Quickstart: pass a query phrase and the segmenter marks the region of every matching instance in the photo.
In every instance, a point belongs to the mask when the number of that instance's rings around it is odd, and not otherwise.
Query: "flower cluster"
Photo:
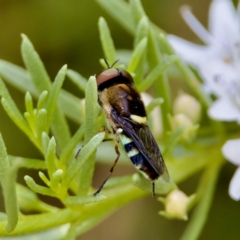
[[[204,82],[204,88],[207,93],[215,95],[218,98],[213,102],[208,111],[209,116],[213,119],[228,122],[235,121],[240,125],[240,72],[239,68],[240,64],[240,14],[234,7],[232,1],[228,0],[214,0],[211,4],[209,14],[209,32],[205,29],[197,19],[193,15],[187,5],[181,9],[181,13],[185,21],[206,45],[197,45],[170,34],[168,38],[176,51],[184,60],[198,71]],[[227,141],[222,150],[225,157],[230,161],[240,166],[240,139]],[[240,200],[240,170],[238,169],[231,182],[229,190],[230,196],[236,200]]]

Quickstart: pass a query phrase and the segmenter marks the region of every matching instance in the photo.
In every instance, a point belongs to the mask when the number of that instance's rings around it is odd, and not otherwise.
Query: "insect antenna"
[[[105,58],[103,58],[109,70],[110,69],[120,60],[118,59],[110,66],[108,62]]]

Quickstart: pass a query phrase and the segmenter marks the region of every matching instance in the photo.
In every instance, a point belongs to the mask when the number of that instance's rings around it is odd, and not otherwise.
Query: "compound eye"
[[[126,71],[121,69],[119,69],[119,75],[121,75],[126,78],[132,83],[134,82],[132,76],[130,75],[131,74]]]
[[[111,68],[113,69],[108,69],[102,72],[96,76],[97,86],[98,86],[107,81],[118,76],[119,76],[119,71],[117,69]]]

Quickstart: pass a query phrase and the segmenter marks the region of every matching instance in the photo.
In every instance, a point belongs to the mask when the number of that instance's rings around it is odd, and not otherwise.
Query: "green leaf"
[[[56,108],[59,95],[60,91],[64,81],[67,70],[67,65],[64,65],[59,71],[52,85],[47,102],[47,106],[46,108],[48,115],[48,122],[47,126],[49,127],[50,126],[53,114]]]
[[[9,62],[2,60],[0,60],[0,75],[10,84],[16,88],[20,90],[25,93],[27,91],[29,91],[34,97],[38,96],[38,91],[36,87],[34,85],[29,76],[29,73],[24,69],[23,68]]]
[[[48,186],[50,186],[50,181],[47,177],[43,172],[39,171],[38,175],[39,173],[39,176],[44,183]]]
[[[139,22],[138,26],[137,27],[135,36],[134,41],[134,47],[138,46],[137,45],[143,38],[148,37],[149,31],[149,25],[148,18],[145,16],[143,16]]]
[[[77,157],[76,161],[72,161],[67,170],[62,182],[62,187],[66,189],[68,188],[71,182],[74,177],[83,166],[86,162],[88,165],[89,158],[95,151],[98,146],[103,140],[105,136],[105,133],[102,132],[94,136],[81,150],[78,156]],[[88,172],[83,172],[87,175],[90,173]]]
[[[158,78],[162,75],[164,70],[169,66],[178,60],[178,57],[175,55],[171,56],[170,56],[165,59],[152,70],[145,79],[138,87],[138,90],[141,92],[146,91]]]
[[[13,170],[15,169],[11,169],[8,157],[6,148],[1,134],[0,135],[0,181],[2,186],[4,199],[5,208],[7,215],[8,222],[4,232],[8,233],[12,232],[15,228],[18,222],[18,208],[16,192],[15,184],[16,176],[16,171]]]
[[[27,136],[32,137],[30,130],[27,125],[27,124],[22,115],[18,109],[16,105],[12,99],[4,83],[0,77],[0,94],[2,98],[1,101],[3,106],[5,110],[9,116],[14,122]]]
[[[86,87],[87,83],[87,80],[81,75],[77,72],[73,70],[69,69],[67,71],[67,75],[70,80],[77,86],[80,91],[85,92]]]
[[[98,202],[103,200],[106,199],[106,196],[102,195],[103,194],[99,194],[95,196],[94,195],[84,196],[70,196],[65,199],[64,203],[68,205],[81,205],[85,204]]]
[[[47,113],[46,109],[41,109],[37,112],[36,123],[36,130],[38,138],[40,141],[43,132],[47,132],[48,128],[47,130]]]
[[[42,146],[44,155],[46,156],[47,152],[47,151],[49,144],[50,139],[47,133],[43,132],[42,133]]]
[[[109,1],[103,0],[96,0],[97,3],[108,12],[110,16],[122,25],[129,33],[133,34],[135,30],[135,27],[131,17],[131,13],[130,9],[129,4],[124,1],[108,0]]]
[[[63,172],[64,174],[63,170],[59,169],[53,173],[51,179],[50,185],[53,190],[57,193],[61,192],[60,191],[60,181],[61,181],[63,177]]]
[[[56,163],[56,142],[54,137],[52,137],[49,142],[49,143],[46,155],[46,163],[48,171],[49,176],[50,180],[52,178],[52,174],[57,170]]]
[[[147,114],[150,114],[155,107],[159,106],[164,102],[163,98],[156,98],[154,99],[150,102],[146,108]]]
[[[130,4],[131,14],[133,21],[135,25],[136,26],[137,26],[140,20],[141,19],[146,15],[140,1],[138,0],[130,0]]]
[[[47,169],[45,162],[42,160],[35,159],[29,158],[18,157],[12,156],[9,155],[9,160],[10,158],[11,165],[16,166],[19,168],[37,169],[43,169],[43,170]]]
[[[22,210],[25,212],[30,212],[34,211],[41,212],[52,212],[58,210],[58,208],[54,207],[43,202],[39,200],[37,194],[28,188],[20,184],[17,184],[17,197],[20,208]]]
[[[113,40],[112,39],[110,31],[108,26],[107,23],[103,17],[101,17],[99,18],[98,27],[99,25],[100,38],[103,51],[106,59],[109,63],[110,65],[116,61],[116,52]]]
[[[4,77],[4,80],[21,91],[25,93],[27,91],[29,91],[36,99],[39,95],[39,92],[31,80],[29,76],[29,73],[24,69],[20,67],[5,61],[1,60],[0,61],[0,75]],[[83,109],[82,111],[82,107],[79,103],[80,99],[75,96],[72,94],[62,89],[61,90],[59,100],[60,105],[65,113],[69,118],[77,123],[82,123],[84,118],[82,115]],[[40,105],[38,109],[42,108]]]
[[[99,108],[97,100],[98,93],[97,92],[96,78],[92,76],[91,76],[87,84],[85,96],[86,96],[85,105],[85,125],[84,140],[84,144],[85,144],[95,135],[97,130],[96,127],[99,125],[97,124],[98,118],[98,110]],[[88,162],[84,164],[84,165],[79,173],[78,178],[79,187],[78,191],[79,195],[85,195],[91,185],[94,170],[95,160],[95,152],[92,152],[92,155],[88,158]]]
[[[137,45],[134,50],[128,67],[128,71],[131,72],[137,73],[136,72],[137,66],[138,66],[142,59],[144,55],[145,52],[146,54],[147,39],[146,37],[142,39]]]
[[[39,185],[35,183],[35,181],[31,177],[26,175],[24,178],[25,181],[29,188],[33,190],[34,192],[39,193],[43,195],[52,196],[50,197],[55,197],[55,193],[50,189]]]
[[[51,82],[49,77],[43,64],[38,54],[35,50],[32,44],[26,35],[22,34],[22,42],[21,49],[22,55],[25,65],[28,70],[35,85],[38,90],[38,94],[39,93],[45,90],[49,91],[51,86]]]
[[[31,115],[33,115],[33,104],[32,97],[29,91],[27,91],[25,95],[25,107],[27,112]]]
[[[44,108],[46,102],[48,97],[48,92],[47,91],[43,91],[40,95],[38,99],[37,108],[37,110],[39,110],[43,108]]]
[[[86,89],[85,110],[85,127],[84,142],[86,143],[96,134],[97,128],[96,130],[98,111],[99,107],[97,99],[98,97],[96,81],[96,78],[93,76],[91,76],[88,82]]]
[[[70,140],[63,150],[60,159],[60,167],[62,167],[66,165],[69,159],[73,156],[74,152],[74,150],[79,142],[83,139],[85,129],[85,125],[83,124],[82,124],[77,131]]]

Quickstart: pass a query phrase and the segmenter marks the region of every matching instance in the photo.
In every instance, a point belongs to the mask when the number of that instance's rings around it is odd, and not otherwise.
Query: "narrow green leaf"
[[[91,195],[87,196],[70,196],[65,199],[64,203],[68,205],[81,205],[85,204],[98,202],[103,200],[107,198],[104,195],[100,194],[96,195],[98,196]]]
[[[109,1],[103,0],[96,0],[97,3],[108,12],[110,16],[122,25],[129,33],[133,34],[135,30],[135,28],[134,24],[132,20],[130,8],[128,3],[127,2],[118,0],[119,1],[113,0],[107,0]]]
[[[53,190],[57,193],[59,192],[60,186],[60,181],[61,181],[63,177],[63,172],[64,174],[63,170],[59,169],[53,173],[51,179],[50,185]]]
[[[59,95],[63,82],[64,81],[67,70],[67,65],[64,65],[59,71],[52,85],[47,102],[47,106],[46,108],[48,115],[48,127],[50,126],[53,114],[56,108],[57,103]]]
[[[82,114],[84,111],[84,106],[85,105],[81,104],[81,99],[78,98],[72,94],[68,92],[63,89],[61,89],[59,101],[59,104],[64,112],[67,116],[70,119],[79,124],[81,124],[84,120],[84,115]]]
[[[63,113],[60,109],[61,108],[57,107],[54,112],[52,119],[51,125],[51,129],[56,139],[56,141],[58,144],[60,150],[64,148],[69,141],[70,139],[70,132],[68,124]],[[59,106],[61,106],[60,103]]]
[[[47,151],[49,144],[50,139],[47,133],[43,132],[42,133],[42,142],[43,152],[46,157]]]
[[[142,39],[137,45],[134,50],[129,64],[128,69],[129,72],[133,72],[136,73],[136,69],[139,64],[139,61],[140,63],[144,55],[145,52],[146,54],[147,39],[146,37]]]
[[[42,160],[35,159],[29,158],[18,157],[12,156],[9,155],[9,158],[12,166],[18,165],[17,166],[18,168],[22,168],[35,169],[41,169],[45,170],[47,168],[45,162]]]
[[[113,40],[112,39],[110,31],[108,26],[107,23],[103,17],[100,17],[98,23],[99,28],[100,36],[101,43],[104,54],[104,55],[106,59],[109,63],[110,65],[116,61],[116,52]]]
[[[148,104],[146,108],[147,114],[150,114],[154,108],[161,105],[164,101],[164,99],[162,98],[156,98],[154,99]]]
[[[96,81],[95,77],[91,76],[89,80],[87,85],[85,94],[86,98],[85,103],[85,123],[84,144],[85,144],[95,135],[97,130],[96,127],[98,126],[97,122],[98,118],[98,111],[99,107],[97,101],[97,88]],[[78,192],[79,195],[85,195],[91,185],[94,170],[95,160],[95,152],[92,152],[92,154],[84,165],[79,173],[78,178],[79,187]]]
[[[73,70],[69,69],[67,71],[67,75],[72,82],[77,86],[80,91],[85,92],[86,87],[87,83],[87,79],[86,79],[81,75],[77,72]]]
[[[21,49],[22,55],[25,65],[28,70],[35,85],[38,90],[38,94],[39,93],[45,90],[49,91],[51,86],[51,82],[49,77],[43,64],[38,54],[35,50],[34,47],[26,35],[22,34],[22,40]]]
[[[41,212],[52,212],[58,210],[58,208],[54,207],[43,202],[39,200],[37,194],[28,188],[20,184],[17,184],[17,197],[20,208],[22,210],[25,212],[30,212],[34,211]]]
[[[76,161],[72,161],[67,170],[62,182],[62,187],[66,189],[69,187],[71,181],[74,177],[87,161],[89,161],[89,158],[103,140],[105,136],[105,133],[102,132],[94,136],[81,150],[78,156],[77,157]],[[90,173],[88,172],[83,172],[87,175]]]
[[[5,230],[6,233],[9,233],[14,230],[17,224],[18,220],[18,206],[17,201],[15,184],[16,176],[16,171],[13,170],[15,169],[11,169],[8,157],[6,148],[1,134],[0,135],[0,181],[2,186],[4,199],[5,209],[7,214],[8,222],[6,227]]]
[[[93,76],[91,76],[88,82],[86,89],[85,109],[85,129],[84,142],[86,143],[96,134],[97,128],[96,130],[98,112],[99,106],[98,107],[97,96],[98,96],[96,82],[96,78]]]
[[[143,16],[139,22],[138,26],[137,27],[135,36],[134,41],[134,47],[138,46],[137,45],[143,38],[148,37],[149,31],[149,25],[148,18],[145,16]]]
[[[16,88],[20,90],[25,93],[27,91],[29,91],[34,97],[38,96],[38,91],[31,80],[30,81],[29,73],[24,69],[23,68],[9,62],[2,60],[0,60],[0,75],[1,75],[3,79]]]
[[[27,91],[25,95],[25,107],[27,112],[31,115],[33,115],[33,102],[32,97],[29,91]]]
[[[47,91],[43,91],[40,95],[38,99],[37,106],[37,110],[39,110],[43,108],[44,108],[46,102],[48,97],[48,92]]]
[[[43,132],[47,132],[47,111],[45,109],[41,109],[37,112],[36,125],[36,129],[37,135],[40,140],[41,137]]]
[[[26,183],[30,189],[32,189],[34,192],[39,193],[43,195],[52,196],[50,197],[55,197],[55,193],[50,189],[39,185],[35,183],[35,181],[31,177],[26,175],[24,178],[26,182]]]
[[[24,115],[25,118],[35,138],[37,138],[36,125],[35,119],[34,120],[33,116],[35,117],[35,113],[34,115],[29,115],[31,114],[29,112],[25,112]]]
[[[130,0],[130,4],[131,14],[133,21],[135,25],[136,26],[137,26],[139,22],[142,18],[142,17],[146,16],[146,15],[142,6],[140,0]]]
[[[24,35],[22,35],[23,40],[22,43],[21,47],[23,59],[26,66],[37,89],[38,89],[38,93],[39,93],[45,90],[50,91],[51,87],[51,83],[50,79],[40,58],[38,54],[35,50],[32,44],[28,38]],[[60,109],[61,108],[57,107],[54,112],[53,116],[52,125],[52,129],[53,133],[56,138],[60,148],[63,148],[69,140],[70,138],[70,132],[64,115]]]
[[[60,167],[66,166],[66,165],[68,161],[74,153],[74,150],[79,142],[83,139],[85,129],[85,125],[83,124],[82,124],[77,131],[70,140],[63,150],[60,159]]]
[[[171,151],[181,138],[183,133],[184,133],[185,127],[183,126],[181,126],[178,128],[173,132],[172,132],[170,137],[169,138],[165,148],[163,152],[163,156],[166,156],[170,151],[171,153]]]
[[[178,57],[175,55],[171,55],[173,56],[170,56],[165,59],[152,70],[145,79],[138,87],[138,90],[141,92],[146,91],[158,78],[162,75],[164,70],[166,70],[168,66],[169,66],[178,60]]]
[[[46,156],[46,163],[48,171],[49,176],[50,180],[52,178],[52,174],[57,170],[56,163],[56,142],[54,137],[52,137],[49,142],[49,143]]]
[[[40,170],[38,174],[42,181],[48,186],[50,186],[50,181],[47,177],[47,176],[42,172]]]
[[[0,77],[0,94],[2,98],[2,103],[5,110],[8,114],[9,116],[22,131],[29,136],[31,135],[30,131],[25,120],[24,119],[22,115],[18,109],[16,105],[12,99],[2,79]]]
[[[0,60],[0,75],[4,77],[4,80],[18,89],[23,92],[29,91],[36,99],[39,96],[38,91],[35,86],[31,80],[29,76],[29,73],[24,69],[20,67],[2,60]],[[80,101],[81,100],[72,94],[62,89],[61,90],[59,98],[60,105],[66,115],[72,120],[77,123],[82,123],[84,118],[82,115],[83,109],[81,108],[83,108],[81,104],[79,104]],[[39,109],[44,107],[43,106],[39,106],[38,110]]]

